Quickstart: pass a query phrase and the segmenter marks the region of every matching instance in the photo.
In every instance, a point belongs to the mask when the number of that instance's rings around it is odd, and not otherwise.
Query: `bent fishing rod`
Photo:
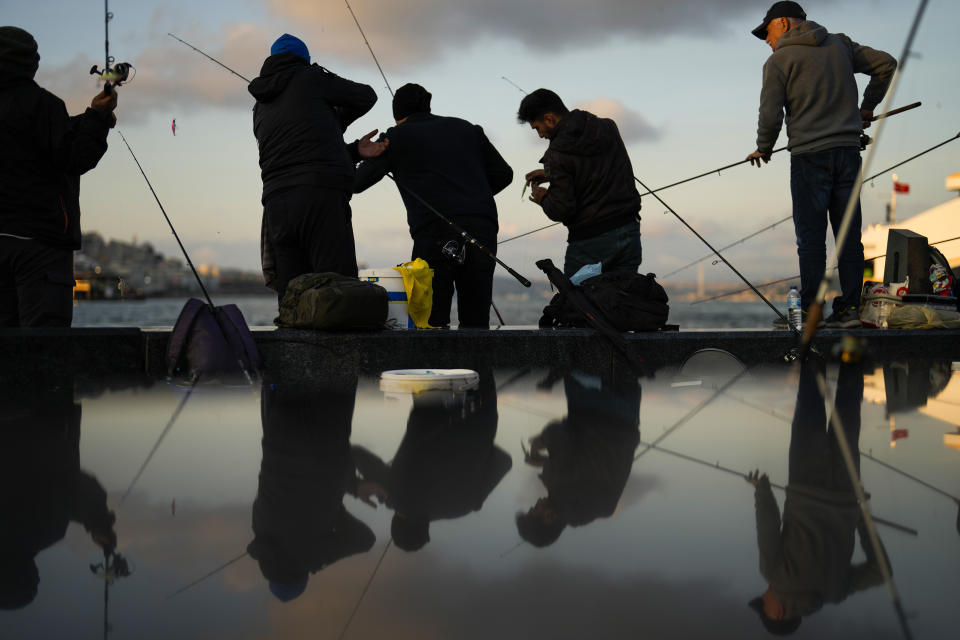
[[[718,294],[713,296],[692,301],[691,304],[698,304],[712,301],[745,292],[751,289],[745,288]],[[757,285],[759,289],[799,279],[802,276],[798,275],[793,276],[771,281]],[[957,240],[960,240],[960,236],[950,238],[930,243],[928,241],[928,246],[934,246]],[[866,262],[886,257],[887,254],[880,255],[865,259]],[[834,266],[833,271],[838,269]]]
[[[719,175],[723,171],[748,163],[750,159],[744,159],[676,182],[651,190],[649,189],[644,193],[639,194],[643,197],[650,195],[706,177],[715,174]],[[914,109],[921,106],[922,102],[919,101],[872,117],[868,122],[873,122]],[[503,240],[497,243],[501,244],[524,237],[540,231],[549,229],[562,223],[556,222]],[[953,138],[906,160],[882,172],[864,180],[866,182],[903,164],[939,147],[955,138]],[[708,255],[688,265],[669,273],[666,277],[708,258],[715,254],[708,254]],[[781,152],[789,148],[785,146],[776,149],[770,153],[772,155]],[[774,227],[783,220],[773,224]],[[504,77],[510,84],[514,84]],[[790,216],[784,219],[789,220]],[[524,91],[518,87],[519,91]],[[760,231],[767,230],[766,228]],[[729,246],[734,246],[735,243]]]
[[[960,138],[960,133],[959,133],[935,145],[926,149],[864,179],[863,183],[870,183],[878,177],[931,152],[951,142]],[[792,215],[789,215],[763,228],[744,236],[720,249],[722,251],[731,248],[764,232],[773,229],[783,223],[792,220]],[[698,259],[667,273],[662,277],[666,278],[677,273],[706,260],[712,258],[714,254],[707,254]]]
[[[859,211],[860,196],[864,176],[871,165],[878,146],[878,142],[885,128],[886,119],[881,119],[878,124],[874,139],[874,144],[870,146],[866,157],[860,167],[846,206],[840,227],[835,236],[835,245],[829,265],[831,269],[825,270],[820,282],[814,302],[809,307],[805,325],[799,348],[799,356],[802,361],[809,353],[821,319],[829,285],[830,273],[838,266],[841,253],[845,248],[855,211]],[[889,86],[884,104],[886,109],[891,104],[896,94],[900,79],[906,67],[919,26],[928,4],[928,0],[921,0],[908,33],[899,62]],[[896,604],[898,604],[895,592],[891,591]],[[909,629],[904,628],[905,634],[910,637]]]

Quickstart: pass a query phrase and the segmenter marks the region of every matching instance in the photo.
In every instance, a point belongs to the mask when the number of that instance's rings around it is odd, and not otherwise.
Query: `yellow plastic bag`
[[[432,311],[432,286],[433,270],[423,258],[418,258],[413,261],[392,268],[400,273],[403,279],[407,298],[408,314],[418,329],[424,329],[439,328],[430,326],[428,322]]]

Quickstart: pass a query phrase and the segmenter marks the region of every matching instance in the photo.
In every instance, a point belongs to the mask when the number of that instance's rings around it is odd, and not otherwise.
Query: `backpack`
[[[275,323],[280,327],[325,330],[374,330],[383,328],[388,315],[389,297],[386,290],[377,284],[331,272],[302,274],[288,283]]]
[[[664,289],[655,279],[655,275],[614,271],[592,277],[581,283],[580,287],[586,296],[618,331],[654,331],[662,329],[666,324],[669,314],[668,297]],[[558,292],[543,311],[539,324],[541,328],[587,327],[588,323],[582,312],[569,302],[565,293]]]
[[[185,376],[195,379],[201,376],[208,377],[220,374],[244,374],[249,378],[260,371],[262,364],[260,354],[241,311],[233,304],[215,307],[195,298],[190,298],[183,307],[168,341],[166,353],[167,376]]]
[[[960,280],[958,280],[957,275],[951,268],[947,259],[935,246],[929,246],[930,266],[942,266],[951,280],[950,296],[956,298],[958,311],[960,311]]]

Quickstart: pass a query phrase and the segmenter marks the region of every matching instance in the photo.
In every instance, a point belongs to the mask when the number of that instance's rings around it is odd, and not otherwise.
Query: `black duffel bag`
[[[603,314],[610,324],[620,331],[659,331],[666,325],[669,313],[668,296],[653,274],[642,274],[626,272],[609,272],[587,279],[581,283],[580,288],[589,299]],[[558,328],[587,327],[588,323],[582,312],[569,302],[565,294],[561,292],[556,294],[544,310],[538,325],[542,328]]]

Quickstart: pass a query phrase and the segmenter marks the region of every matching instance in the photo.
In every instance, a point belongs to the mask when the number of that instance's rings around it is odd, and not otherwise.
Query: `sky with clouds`
[[[649,186],[659,186],[739,160],[754,149],[761,68],[770,50],[750,34],[770,5],[764,0],[467,0],[355,0],[350,2],[393,88],[416,81],[433,92],[433,112],[465,118],[479,124],[515,170],[515,182],[497,197],[502,240],[549,223],[538,207],[521,199],[523,173],[537,167],[546,143],[514,117],[524,90],[551,87],[569,103],[615,119],[623,132],[637,177]],[[248,78],[255,78],[274,38],[287,31],[304,39],[315,61],[343,76],[372,85],[380,96],[377,105],[346,132],[347,140],[393,125],[388,91],[344,2],[337,0],[211,0],[205,3],[164,0],[153,2],[111,2],[110,54],[137,67],[135,80],[120,90],[119,123],[194,260],[255,270],[259,268],[260,182],[249,95],[243,81],[170,37],[172,32]],[[960,132],[960,85],[955,81],[958,49],[955,38],[960,4],[934,0],[926,11],[893,106],[923,100],[924,107],[889,120],[877,149],[874,170],[882,169]],[[40,0],[5,4],[1,22],[27,28],[38,41],[41,57],[38,83],[65,99],[71,113],[81,111],[98,89],[89,66],[103,63],[103,4],[91,1]],[[743,166],[661,193],[666,202],[717,247],[790,214],[788,158],[781,154],[760,171]],[[177,254],[175,242],[125,146],[113,131],[107,156],[82,181],[83,226],[111,238],[149,242],[170,255]],[[889,0],[803,1],[810,19],[899,58],[918,3]],[[411,245],[401,202],[394,185],[385,181],[352,200],[358,258],[372,267],[407,261]],[[643,199],[644,270],[664,273],[703,255],[705,247],[654,199]],[[899,170],[900,180],[911,183],[912,193],[897,202],[900,220],[947,200],[943,177],[960,169],[960,144],[955,142]],[[787,223],[729,251],[727,258],[749,277],[764,279],[796,274],[793,230]],[[561,226],[500,245],[500,258],[528,277],[536,276],[535,259],[562,259],[566,235]],[[864,222],[882,222],[891,182],[886,175],[864,189]],[[706,263],[707,281],[733,281],[724,266]],[[690,269],[673,277],[691,280],[696,274]]]

